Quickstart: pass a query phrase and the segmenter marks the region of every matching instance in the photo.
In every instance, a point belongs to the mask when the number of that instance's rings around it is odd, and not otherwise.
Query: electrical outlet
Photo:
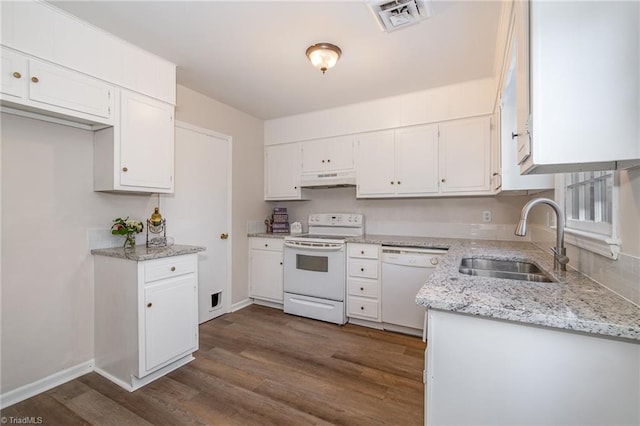
[[[492,215],[491,211],[483,211],[483,222],[491,222],[492,220]]]

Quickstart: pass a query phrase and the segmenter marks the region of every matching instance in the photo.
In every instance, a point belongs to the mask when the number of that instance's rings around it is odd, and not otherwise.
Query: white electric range
[[[309,215],[308,224],[309,233],[296,236],[284,237],[284,312],[343,325],[347,320],[345,307],[346,287],[346,241],[348,237],[364,235],[364,218],[362,214],[350,213],[318,213]]]

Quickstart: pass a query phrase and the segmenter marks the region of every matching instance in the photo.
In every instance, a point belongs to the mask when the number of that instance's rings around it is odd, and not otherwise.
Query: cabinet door
[[[354,167],[354,144],[353,139],[350,135],[345,137],[340,137],[332,138],[326,141],[327,153],[327,169],[336,171],[339,170],[352,170]]]
[[[517,114],[516,118],[517,138],[517,163],[521,165],[531,154],[531,140],[529,132],[530,103],[529,94],[530,83],[529,64],[529,0],[514,2],[515,14],[515,20],[514,33],[515,41],[514,45],[516,62],[516,96]]]
[[[396,190],[398,195],[418,195],[438,193],[438,125],[430,125],[408,128],[396,131]]]
[[[144,288],[144,322],[143,333],[144,347],[142,347],[144,364],[140,369],[147,373],[165,364],[192,352],[197,349],[197,279],[194,273],[171,279],[160,281]]]
[[[263,298],[279,302],[283,302],[283,253],[269,250],[251,250],[250,274],[251,280],[251,296],[257,298]]]
[[[173,106],[139,94],[122,90],[121,95],[120,144],[120,184],[124,186],[132,186],[148,188],[173,189],[173,173],[174,137]]]
[[[113,87],[101,81],[80,73],[32,59],[29,59],[29,99],[36,102],[108,119],[111,115],[112,96]]]
[[[377,197],[394,195],[396,191],[395,178],[395,154],[394,131],[381,131],[362,135],[358,138],[357,147],[357,163],[356,167],[357,175],[357,197],[366,197],[370,196]]]
[[[265,199],[299,199],[301,195],[300,185],[299,187],[301,168],[301,149],[299,144],[288,144],[284,145],[277,145],[265,147]]]
[[[473,118],[447,122],[440,125],[440,141],[439,145],[440,155],[440,189],[443,193],[490,191],[490,117],[478,117]]]
[[[331,171],[352,170],[354,167],[354,149],[353,138],[350,136],[345,136],[305,142],[302,143],[302,173],[309,173]]]
[[[27,83],[26,82],[28,78],[27,71],[27,60],[21,55],[2,49],[1,52],[1,66],[0,70],[1,74],[0,85],[0,92],[4,95],[9,95],[18,98],[25,98],[26,96]]]
[[[301,167],[302,173],[306,173],[321,172],[327,169],[328,163],[327,145],[325,140],[319,140],[315,141],[311,141],[303,142],[301,146]]]

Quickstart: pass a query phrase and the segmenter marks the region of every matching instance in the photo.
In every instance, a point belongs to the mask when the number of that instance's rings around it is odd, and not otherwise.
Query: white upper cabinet
[[[357,193],[357,197],[386,197],[395,195],[396,191],[395,180],[395,132],[392,130],[362,134],[357,137],[357,165],[356,169]]]
[[[25,82],[28,80],[28,74],[27,59],[22,55],[12,52],[7,49],[2,48],[1,53],[1,63],[0,94],[9,96],[9,98],[3,97],[4,99],[15,100],[23,99],[27,98],[28,83]]]
[[[539,1],[524,2],[515,2],[518,45],[518,96],[519,116],[518,131],[519,159],[522,173],[545,173],[622,168],[640,164],[640,130],[638,124],[640,113],[640,32],[640,3],[595,1],[573,2]],[[524,125],[529,116],[529,126]],[[530,139],[525,135],[530,130]]]
[[[45,2],[35,1],[20,1],[18,2],[0,2],[2,21],[2,45],[55,64],[60,65],[169,103],[175,104],[175,65],[119,39],[60,10]]]
[[[499,191],[538,191],[554,188],[554,174],[537,174],[521,175],[518,163],[518,154],[524,152],[518,149],[526,138],[519,138],[515,136],[518,127],[517,84],[519,75],[516,68],[516,34],[512,31],[512,49],[507,52],[507,57],[505,61],[505,77],[501,87],[500,104],[497,109],[495,116],[496,129],[494,129],[496,161],[495,189]]]
[[[335,171],[354,170],[354,144],[352,136],[342,136],[338,137],[302,142],[302,173],[313,173]]]
[[[439,125],[440,135],[439,151],[440,167],[439,173],[440,179],[440,192],[447,193],[491,192],[491,164],[490,117],[477,117],[468,119],[448,121]]]
[[[1,51],[2,63],[1,93],[0,98],[3,104],[16,108],[41,111],[47,114],[67,118],[76,118],[92,123],[113,124],[114,86],[84,74],[62,67],[41,61],[12,50],[2,47]]]
[[[174,189],[173,175],[174,171],[174,106],[137,93],[121,90],[119,107],[120,115],[114,126],[94,132],[94,190],[99,191],[117,191],[163,193],[172,193]]]
[[[438,125],[427,125],[406,128],[396,130],[396,194],[406,196],[423,195],[437,193],[438,189]]]
[[[296,200],[303,199],[304,193],[300,187],[301,165],[301,147],[299,143],[291,144],[277,145],[265,147],[265,200]]]
[[[462,195],[491,195],[491,160],[490,117],[476,117],[437,124],[410,127],[369,133],[358,136],[357,155],[357,196],[361,198],[396,197],[418,197],[439,196],[451,194]]]
[[[31,100],[108,119],[111,115],[113,86],[96,79],[80,73],[32,59],[29,63],[29,96]]]
[[[121,177],[121,185],[173,190],[174,123],[172,106],[133,92],[121,91],[121,109],[120,130],[121,142],[120,163],[122,172]]]

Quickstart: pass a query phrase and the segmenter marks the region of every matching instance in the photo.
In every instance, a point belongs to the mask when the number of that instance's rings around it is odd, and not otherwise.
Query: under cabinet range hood
[[[336,172],[329,172],[307,173],[301,175],[300,186],[306,188],[325,188],[340,187],[355,186],[356,182],[356,176],[355,171],[340,171]]]

